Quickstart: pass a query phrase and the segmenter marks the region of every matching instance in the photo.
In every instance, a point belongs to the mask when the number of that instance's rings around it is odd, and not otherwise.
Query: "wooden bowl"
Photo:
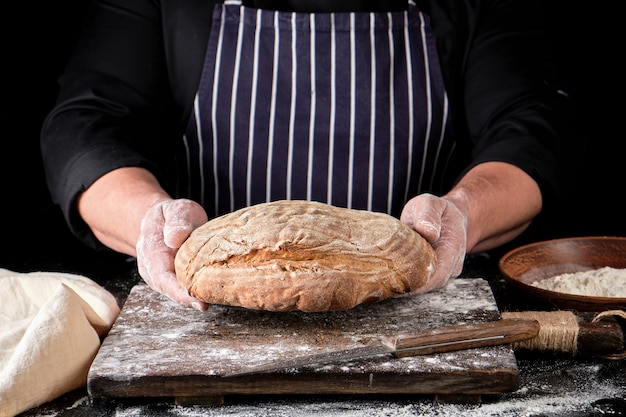
[[[577,237],[552,240],[534,243],[519,247],[506,253],[499,261],[499,268],[505,279],[510,285],[529,295],[550,303],[561,309],[571,309],[581,311],[600,311],[626,308],[626,298],[586,296],[569,294],[542,289],[531,285],[534,282],[562,274],[597,269],[607,266],[618,268],[626,268],[626,237]]]

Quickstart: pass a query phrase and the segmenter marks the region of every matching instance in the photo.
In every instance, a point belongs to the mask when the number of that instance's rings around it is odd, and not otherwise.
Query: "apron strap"
[[[355,1],[346,0],[339,2],[335,0],[320,0],[314,1],[296,0],[224,0],[224,4],[238,6],[245,5],[256,8],[262,9],[282,11],[313,12],[382,12],[401,11],[405,10],[404,4],[404,0],[389,0],[377,2],[354,0]],[[415,6],[414,0],[407,0],[409,6]]]

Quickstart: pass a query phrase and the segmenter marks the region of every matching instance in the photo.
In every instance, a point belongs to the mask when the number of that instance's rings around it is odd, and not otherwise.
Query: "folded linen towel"
[[[120,311],[114,296],[97,283],[83,276],[56,272],[40,272],[20,273],[0,268],[0,292],[2,300],[0,304],[0,417],[10,417],[31,408],[52,400],[65,393],[86,385],[89,368],[100,346],[100,338],[108,332]]]

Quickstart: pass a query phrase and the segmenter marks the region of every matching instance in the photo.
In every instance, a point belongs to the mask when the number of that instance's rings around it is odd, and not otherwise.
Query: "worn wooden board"
[[[313,366],[297,370],[291,369],[273,373],[227,378],[222,376],[247,364],[255,364],[286,357],[368,345],[385,335],[422,330],[448,325],[485,322],[499,319],[500,315],[488,282],[479,278],[462,278],[452,281],[444,290],[423,295],[391,299],[378,303],[360,306],[349,311],[322,313],[274,313],[213,305],[207,313],[184,308],[142,285],[134,287],[92,365],[88,377],[88,392],[94,397],[172,397],[194,399],[235,394],[410,394],[468,395],[493,394],[512,391],[518,388],[518,370],[514,354],[509,345],[398,359],[377,358],[333,365]]]

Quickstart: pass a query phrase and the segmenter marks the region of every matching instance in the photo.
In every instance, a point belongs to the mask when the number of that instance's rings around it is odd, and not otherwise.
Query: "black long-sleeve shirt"
[[[171,159],[176,142],[184,132],[198,84],[210,30],[211,16],[215,1],[199,0],[95,0],[74,53],[61,79],[58,102],[45,121],[42,131],[42,153],[49,187],[53,199],[61,208],[73,232],[92,247],[99,245],[76,211],[76,197],[97,179],[111,170],[127,166],[140,166],[151,170],[167,189],[171,189],[175,168]],[[554,82],[554,67],[543,30],[539,3],[529,0],[420,0],[417,5],[429,15],[438,39],[438,49],[455,125],[455,135],[467,158],[454,162],[458,168],[449,185],[471,167],[486,161],[504,161],[520,167],[538,182],[546,205],[550,204],[567,184],[569,150],[578,147],[572,127],[569,101]],[[293,7],[289,1],[282,1],[283,8]]]

